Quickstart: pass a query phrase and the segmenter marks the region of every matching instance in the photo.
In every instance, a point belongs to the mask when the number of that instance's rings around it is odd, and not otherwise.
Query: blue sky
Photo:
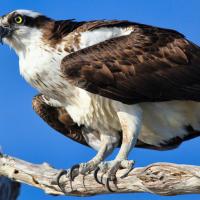
[[[32,98],[37,92],[28,85],[19,74],[18,65],[18,59],[14,52],[5,46],[0,46],[0,67],[1,71],[0,82],[1,87],[0,98],[0,140],[4,153],[32,162],[37,163],[47,162],[58,168],[67,168],[78,162],[83,162],[89,160],[95,153],[94,151],[67,139],[46,125],[33,111],[31,105]],[[30,9],[41,12],[51,17],[59,19],[68,19],[75,18],[79,20],[110,19],[124,19],[178,30],[195,43],[200,45],[200,14],[199,9],[200,5],[200,1],[196,0],[184,1],[186,0],[170,0],[166,1],[158,0],[98,0],[52,0],[46,1],[36,0],[32,1],[24,0],[2,0],[0,6],[1,6],[0,15],[4,14],[15,9]],[[200,161],[198,153],[199,149],[200,137],[181,145],[178,149],[165,152],[158,152],[151,150],[134,149],[130,155],[130,158],[136,160],[136,166],[144,166],[154,162],[169,162],[200,165]],[[144,200],[150,199],[161,200],[187,200],[191,199],[195,200],[199,199],[199,195],[188,195],[173,197],[164,197],[148,194],[124,194],[116,195],[103,195],[92,197],[86,197],[85,200],[93,199],[98,200],[109,199]],[[40,190],[29,186],[23,185],[19,200],[63,200],[67,197],[54,197],[46,195]],[[68,197],[66,198],[72,200],[81,199],[77,197]]]

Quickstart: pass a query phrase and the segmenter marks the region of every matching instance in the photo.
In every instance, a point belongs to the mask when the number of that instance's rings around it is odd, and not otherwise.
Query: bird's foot
[[[71,180],[73,181],[75,177],[79,175],[79,174],[84,175],[88,174],[96,169],[99,163],[100,162],[95,162],[91,160],[92,161],[90,161],[86,163],[82,163],[72,166],[72,168],[70,170],[69,175]]]
[[[119,169],[125,169],[125,172],[119,177],[121,178],[125,178],[132,169],[133,165],[134,165],[134,161],[130,160],[115,160],[111,161],[105,162],[100,163],[94,173],[95,179],[98,183],[105,185],[105,187],[111,192],[115,192],[111,189],[110,184],[111,180],[115,185],[116,187],[117,177],[116,179],[116,174]],[[98,176],[98,172],[100,172],[103,174],[100,180],[99,180]]]
[[[65,175],[66,176],[67,176],[70,181],[71,185],[71,188],[73,191],[72,186],[72,181],[74,181],[75,177],[76,177],[80,174],[85,175],[96,169],[98,165],[98,163],[91,160],[92,161],[90,161],[86,163],[82,163],[74,165],[69,169],[67,170],[61,170],[58,174],[53,182],[53,183],[58,185],[63,193],[66,193],[65,189],[62,182],[60,181],[61,177]]]

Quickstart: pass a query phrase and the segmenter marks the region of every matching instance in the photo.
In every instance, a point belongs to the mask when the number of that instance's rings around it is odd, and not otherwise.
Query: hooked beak
[[[3,38],[5,38],[5,37],[10,35],[11,31],[12,31],[10,27],[2,26],[0,26],[0,43],[3,44]]]

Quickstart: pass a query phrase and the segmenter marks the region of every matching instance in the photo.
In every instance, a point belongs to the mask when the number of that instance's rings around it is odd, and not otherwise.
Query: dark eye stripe
[[[38,28],[40,27],[49,21],[50,19],[44,16],[39,16],[35,18],[27,16],[24,16],[24,24],[25,26],[34,27],[38,27]]]
[[[51,21],[50,18],[48,18],[44,16],[39,16],[35,18],[29,16],[25,16],[24,19],[24,25],[26,26],[33,27],[37,27],[37,28],[41,27],[46,23],[49,21]]]
[[[24,21],[23,24],[24,26],[33,27],[39,28],[46,24],[49,21],[51,21],[51,19],[45,16],[41,16],[43,15],[34,18],[29,16],[22,15],[20,16],[22,16]],[[19,15],[21,14],[15,13],[13,13],[9,18],[8,20],[9,24],[13,24],[15,23],[14,18],[18,15]]]

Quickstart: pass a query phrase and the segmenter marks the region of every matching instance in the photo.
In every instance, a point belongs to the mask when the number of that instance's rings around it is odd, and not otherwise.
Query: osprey
[[[124,176],[132,169],[133,161],[128,160],[128,153],[136,146],[155,149],[169,149],[177,147],[182,141],[199,136],[200,126],[199,120],[200,116],[200,48],[188,40],[180,33],[176,31],[132,22],[115,20],[111,21],[102,20],[85,22],[77,22],[73,20],[63,20],[57,21],[36,12],[25,10],[16,10],[0,18],[0,40],[9,45],[15,50],[19,57],[20,74],[42,94],[33,98],[33,108],[47,123],[60,132],[78,142],[89,146],[98,151],[97,155],[88,162],[72,167],[71,174],[72,180],[78,173],[85,174],[94,170],[96,178],[99,182],[97,171],[102,170],[105,174],[105,183],[108,189],[112,191],[108,182],[114,180],[118,168],[126,168]],[[117,147],[121,147],[114,161],[103,161]]]

